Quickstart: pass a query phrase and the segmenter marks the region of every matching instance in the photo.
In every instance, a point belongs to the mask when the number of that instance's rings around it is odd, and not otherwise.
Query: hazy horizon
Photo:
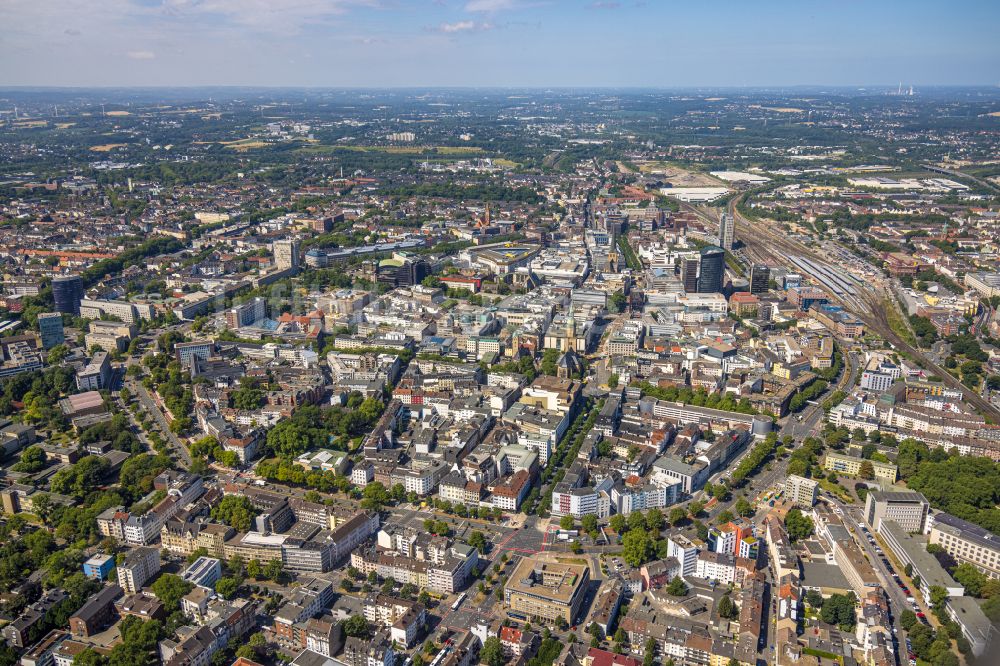
[[[562,0],[112,0],[94,3],[83,0],[5,0],[0,6],[0,19],[6,28],[0,42],[0,87],[114,88],[153,87],[328,88],[629,88],[652,89],[838,87],[927,86],[994,86],[1000,83],[1000,47],[993,33],[1000,22],[1000,3],[960,0],[945,8],[932,1],[864,3],[857,1],[811,5],[783,0],[755,4],[722,0],[708,9],[669,2]],[[858,83],[863,78],[883,83]]]

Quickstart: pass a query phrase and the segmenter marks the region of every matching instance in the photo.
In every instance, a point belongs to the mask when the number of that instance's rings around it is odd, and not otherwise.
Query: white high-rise
[[[273,242],[273,253],[275,266],[280,269],[298,268],[299,264],[299,256],[300,244],[298,240],[280,240]]]
[[[728,251],[732,250],[735,238],[735,225],[733,216],[725,212],[720,215],[719,236],[719,245],[723,248]]]

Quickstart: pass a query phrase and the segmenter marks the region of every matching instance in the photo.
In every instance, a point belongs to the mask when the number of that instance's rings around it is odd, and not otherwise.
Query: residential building
[[[711,246],[702,248],[700,254],[700,267],[697,292],[702,293],[720,293],[723,289],[725,278],[725,251],[722,247]]]
[[[802,507],[811,508],[816,502],[818,491],[818,482],[813,479],[803,477],[796,475],[789,475],[785,483],[785,498],[798,506]]]
[[[139,547],[133,549],[125,554],[122,563],[117,566],[117,575],[118,583],[126,593],[131,594],[139,592],[145,584],[153,578],[160,570],[160,554],[158,549],[149,547]]]
[[[195,585],[210,588],[214,588],[215,583],[221,578],[222,568],[220,559],[211,557],[201,556],[186,569],[181,575],[182,579]]]
[[[278,270],[295,269],[299,268],[300,242],[297,240],[280,240],[274,242],[272,246],[275,266]]]
[[[964,637],[968,640],[973,655],[978,658],[983,657],[986,653],[992,641],[997,630],[982,610],[978,602],[969,596],[957,596],[948,598],[945,604],[945,610],[948,616],[958,624]]]
[[[122,595],[123,590],[117,584],[102,588],[97,594],[90,597],[86,603],[69,617],[69,625],[72,635],[78,637],[88,637],[103,630],[111,621],[114,616],[114,601]]]
[[[896,464],[864,459],[860,457],[834,452],[828,452],[824,462],[825,469],[860,477],[862,465],[867,462],[871,465],[874,474],[874,478],[891,484],[897,480],[898,470]]]
[[[80,302],[84,292],[81,276],[58,276],[53,278],[51,287],[54,304],[57,311],[61,313],[68,313],[76,315],[80,315]]]
[[[107,352],[101,351],[95,353],[86,366],[81,369],[77,372],[76,379],[77,388],[81,391],[98,390],[104,389],[108,387],[111,379],[111,373],[110,358]]]
[[[371,594],[365,602],[364,607],[365,618],[371,623],[388,629],[392,640],[401,645],[408,648],[415,644],[427,620],[426,609],[420,603],[384,594]]]

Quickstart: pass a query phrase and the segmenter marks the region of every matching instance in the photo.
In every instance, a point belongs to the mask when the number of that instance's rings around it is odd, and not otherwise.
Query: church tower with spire
[[[576,344],[576,326],[573,305],[571,301],[567,316],[566,331],[567,344],[566,342],[566,351],[575,350]]]

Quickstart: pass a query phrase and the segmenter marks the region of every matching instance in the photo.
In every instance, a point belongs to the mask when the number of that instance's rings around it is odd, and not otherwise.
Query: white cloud
[[[139,50],[135,51],[130,51],[126,54],[129,59],[136,60],[150,60],[155,59],[156,56],[154,52],[146,50]]]
[[[453,23],[442,23],[439,27],[439,31],[446,33],[455,33],[473,31],[483,31],[492,29],[493,25],[489,23],[478,23],[474,21],[460,21]]]

